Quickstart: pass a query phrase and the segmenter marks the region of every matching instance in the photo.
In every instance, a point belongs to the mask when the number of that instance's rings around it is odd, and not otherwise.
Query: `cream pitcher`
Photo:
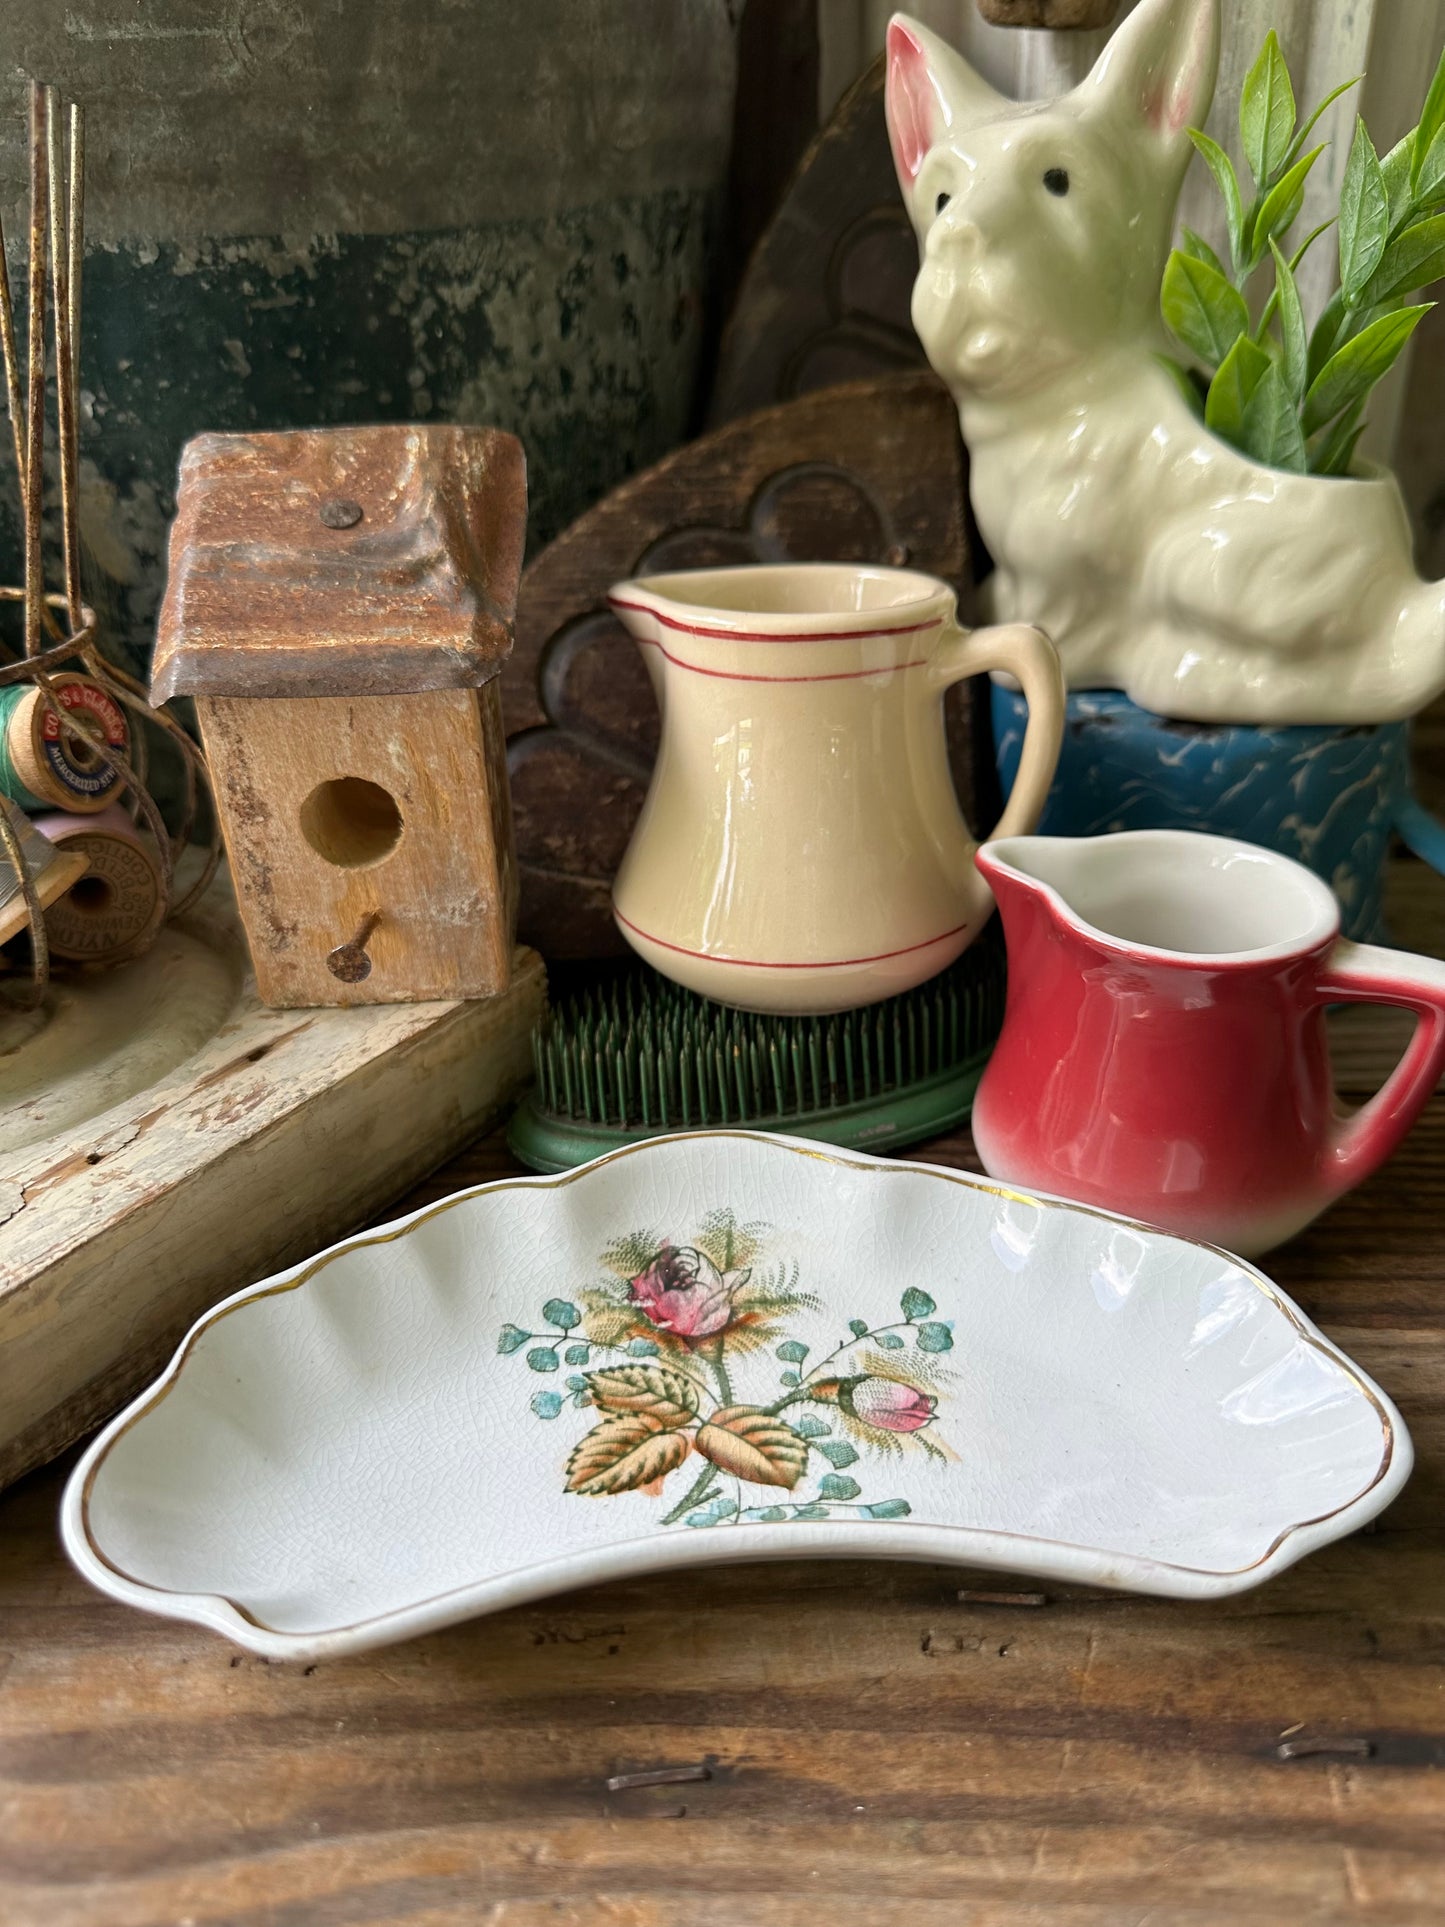
[[[627,942],[662,974],[719,1001],[758,1011],[823,1014],[877,1001],[923,982],[954,960],[975,937],[994,907],[951,781],[944,730],[943,695],[953,682],[996,669],[1017,677],[1030,708],[1018,779],[995,835],[1025,834],[1037,822],[1054,770],[1062,733],[1065,691],[1056,652],[1041,631],[1018,623],[969,633],[957,626],[955,595],[945,583],[921,573],[851,563],[744,567],[658,575],[618,584],[608,600],[642,649],[662,714],[661,744],[647,799],[614,886],[614,914]]]

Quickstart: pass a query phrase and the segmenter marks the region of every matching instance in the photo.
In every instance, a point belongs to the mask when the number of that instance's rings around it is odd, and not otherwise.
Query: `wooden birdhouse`
[[[525,464],[519,441],[495,429],[396,425],[248,435],[202,435],[184,449],[153,679],[153,700],[194,696],[259,992],[268,1004],[290,1007],[488,997],[509,983],[516,905],[516,879],[497,672],[510,648],[525,532]]]

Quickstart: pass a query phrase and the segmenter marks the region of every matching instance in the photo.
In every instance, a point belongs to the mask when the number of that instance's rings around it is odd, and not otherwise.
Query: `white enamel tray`
[[[1409,1475],[1411,1443],[1391,1402],[1258,1271],[1228,1255],[1077,1206],[1028,1196],[959,1173],[737,1132],[655,1139],[559,1177],[508,1181],[460,1194],[235,1295],[198,1322],[161,1378],[97,1437],[66,1489],[62,1523],[69,1554],[95,1585],[131,1605],[210,1626],[264,1656],[306,1658],[365,1649],[579,1584],[710,1561],[815,1555],[947,1561],[1181,1597],[1217,1597],[1253,1586],[1380,1512]]]

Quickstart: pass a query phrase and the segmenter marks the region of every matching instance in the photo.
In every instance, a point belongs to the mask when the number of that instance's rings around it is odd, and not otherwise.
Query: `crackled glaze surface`
[[[70,1555],[97,1585],[132,1604],[214,1626],[261,1653],[293,1657],[372,1646],[579,1583],[717,1558],[819,1555],[951,1559],[1153,1592],[1209,1597],[1245,1588],[1374,1515],[1408,1475],[1410,1444],[1391,1405],[1258,1273],[1224,1254],[952,1172],[831,1152],[790,1140],[718,1132],[655,1140],[558,1179],[518,1180],[464,1194],[240,1295],[201,1321],[164,1377],[93,1444],[67,1489],[63,1526]]]

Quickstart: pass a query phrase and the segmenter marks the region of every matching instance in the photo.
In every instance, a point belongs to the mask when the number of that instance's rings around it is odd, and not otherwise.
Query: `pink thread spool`
[[[114,806],[90,817],[56,813],[36,817],[35,825],[52,843],[86,855],[90,863],[86,875],[46,911],[46,932],[53,955],[71,961],[111,964],[139,951],[151,938],[166,912],[166,895],[160,866],[153,852],[124,809]]]

